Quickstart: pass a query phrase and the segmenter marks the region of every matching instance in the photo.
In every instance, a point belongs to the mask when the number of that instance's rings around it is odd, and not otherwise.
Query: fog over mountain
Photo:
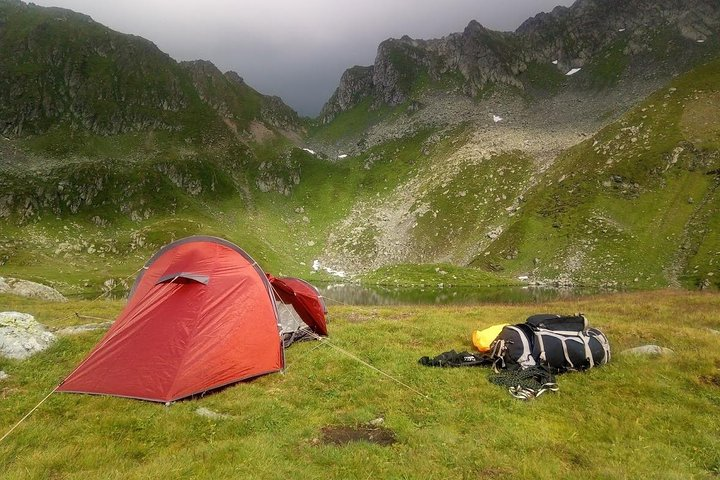
[[[370,0],[363,2],[316,0],[304,2],[281,0],[271,2],[223,0],[128,0],[121,2],[102,0],[35,0],[38,5],[63,7],[90,15],[96,20],[118,31],[140,35],[151,40],[177,60],[208,59],[224,70],[235,70],[253,87],[266,94],[278,95],[303,115],[315,116],[335,89],[344,70],[353,65],[369,65],[373,63],[378,44],[386,38],[407,35],[416,38],[432,38],[463,30],[470,20],[475,19],[487,27],[496,30],[513,30],[529,17],[558,5],[570,5],[571,0],[450,0],[443,2],[432,0]]]

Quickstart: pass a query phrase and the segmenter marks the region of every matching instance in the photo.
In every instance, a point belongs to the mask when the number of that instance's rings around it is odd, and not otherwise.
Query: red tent
[[[284,360],[272,287],[257,263],[238,247],[228,241],[211,237],[189,237],[166,246],[150,259],[137,279],[125,308],[105,336],[78,367],[62,383],[57,391],[114,395],[163,402],[167,402],[282,369]]]

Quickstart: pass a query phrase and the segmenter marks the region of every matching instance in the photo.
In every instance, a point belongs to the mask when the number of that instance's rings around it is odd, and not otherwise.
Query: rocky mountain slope
[[[533,92],[540,90],[544,93],[575,68],[586,71],[574,77],[573,86],[605,86],[626,78],[653,75],[667,77],[684,71],[718,47],[717,33],[720,26],[720,5],[712,0],[662,1],[580,0],[569,8],[559,7],[548,13],[542,13],[524,23],[514,32],[497,32],[488,30],[476,21],[471,21],[463,32],[432,40],[417,40],[406,36],[399,39],[389,39],[379,45],[374,65],[367,67],[354,67],[345,72],[338,88],[321,112],[321,121],[326,123],[368,98],[372,108],[401,105],[427,84],[477,97],[494,85],[503,85]],[[704,49],[691,49],[691,43],[706,44]]]
[[[172,212],[189,197],[243,194],[254,180],[255,165],[285,161],[283,155],[299,142],[305,126],[296,113],[278,98],[262,95],[247,85],[236,72],[223,73],[208,61],[176,62],[146,39],[112,31],[84,15],[58,8],[44,8],[14,0],[1,0],[0,5],[0,159],[0,218],[27,222],[44,213],[57,215],[104,209],[102,217],[120,214],[135,218],[149,215],[151,211]],[[153,202],[152,208],[142,206]]]
[[[324,144],[373,161],[374,155],[367,152],[402,139],[421,139],[412,174],[379,198],[356,202],[350,215],[330,230],[323,260],[341,269],[366,271],[403,263],[449,263],[474,266],[531,281],[565,284],[648,285],[679,284],[697,286],[712,284],[716,263],[688,265],[695,251],[717,252],[717,241],[703,236],[717,220],[712,175],[686,173],[715,171],[716,146],[702,148],[678,133],[678,124],[700,106],[690,100],[698,91],[717,90],[713,67],[702,68],[682,78],[678,107],[669,111],[667,101],[646,104],[645,118],[654,118],[638,158],[623,158],[642,141],[633,135],[618,143],[611,165],[632,169],[633,185],[651,184],[643,193],[664,205],[660,211],[626,219],[626,229],[667,231],[663,241],[652,241],[648,235],[606,245],[606,229],[580,228],[578,220],[592,226],[599,218],[624,218],[623,209],[637,210],[636,198],[620,203],[611,215],[603,209],[616,183],[625,185],[627,175],[612,172],[595,158],[608,152],[580,151],[582,145],[603,143],[603,132],[635,130],[649,126],[630,125],[625,117],[644,99],[693,66],[718,58],[720,5],[715,2],[578,1],[571,8],[558,8],[530,19],[514,33],[491,32],[472,21],[465,31],[436,40],[391,39],[380,45],[374,66],[349,68],[319,120],[326,123],[311,138],[319,149]],[[569,219],[552,221],[541,236],[526,233],[548,216],[527,211],[552,187],[564,201],[578,191],[567,179],[576,177],[592,195],[562,208]],[[687,176],[681,187],[696,191],[691,208],[674,206],[679,191],[666,187],[673,175]],[[656,178],[658,165],[678,156],[677,151],[692,156],[691,167],[681,163]],[[586,217],[585,209],[596,201],[604,206],[593,211],[600,217]],[[435,145],[450,141],[452,147],[436,154]],[[700,95],[709,110],[715,109],[713,98]],[[695,247],[689,246],[682,235],[693,235]],[[638,260],[640,251],[649,253],[644,262]],[[704,122],[714,122],[706,111]]]
[[[340,269],[365,271],[400,263],[445,263],[468,265],[531,282],[574,285],[639,286],[680,285],[702,287],[717,285],[720,268],[720,240],[716,229],[720,216],[718,197],[720,162],[720,139],[717,119],[720,112],[720,61],[715,61],[681,76],[596,133],[581,130],[592,123],[570,125],[562,121],[551,121],[552,131],[531,130],[501,123],[487,128],[461,127],[458,132],[424,134],[404,145],[416,145],[408,175],[396,184],[389,184],[386,194],[354,203],[352,213],[330,230],[323,261]],[[537,116],[549,112],[539,109]]]

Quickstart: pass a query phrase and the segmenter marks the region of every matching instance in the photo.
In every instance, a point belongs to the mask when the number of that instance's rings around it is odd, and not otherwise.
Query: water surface
[[[576,298],[601,293],[609,293],[611,290],[596,288],[566,288],[515,286],[473,287],[453,287],[439,288],[434,286],[422,287],[401,287],[374,285],[362,285],[355,283],[331,283],[314,281],[313,283],[325,298],[328,306],[341,305],[454,305],[485,303],[541,303],[555,300]],[[109,298],[115,300],[122,300],[127,298],[130,291],[115,289],[107,294],[96,292],[69,296],[73,298],[90,299]]]
[[[472,287],[451,287],[447,288],[429,287],[396,287],[373,285],[363,285],[347,283],[342,284],[334,283],[316,283],[315,284],[326,299],[328,306],[339,304],[354,305],[432,305],[470,304],[485,303],[541,303],[561,299],[567,299],[602,293],[610,292],[599,288],[564,288],[517,286]]]

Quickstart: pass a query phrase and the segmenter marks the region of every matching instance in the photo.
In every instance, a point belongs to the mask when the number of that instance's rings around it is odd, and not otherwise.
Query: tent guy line
[[[45,397],[34,407],[24,416],[11,428],[0,438],[0,444],[19,426],[38,408],[55,393],[57,389],[61,385],[56,385],[50,393]]]
[[[64,381],[64,380],[59,383],[35,406],[27,413],[12,427],[0,438],[0,443],[1,443],[38,408],[54,394]],[[93,301],[96,301],[108,294],[123,282],[134,276],[139,272],[147,267],[143,266],[120,281],[94,299]],[[82,318],[76,311],[75,316]]]
[[[321,343],[309,351],[313,351],[323,344],[326,344],[337,351],[342,353],[352,359],[389,378],[400,385],[428,400],[432,400],[432,398],[409,385],[358,357],[354,354],[338,346],[327,340],[327,338],[320,335],[309,329],[308,334],[313,337]],[[279,297],[279,293],[273,284],[271,282],[271,287],[276,295]],[[282,306],[289,311],[289,307],[282,301]],[[289,367],[285,364],[284,370]],[[310,352],[306,352],[304,356]]]
[[[368,362],[363,360],[354,354],[338,346],[327,340],[327,338],[318,335],[310,331],[310,335],[323,344],[326,344],[337,351],[390,379],[409,390],[428,400],[433,400],[430,396],[401,381],[397,378],[376,367]]]

